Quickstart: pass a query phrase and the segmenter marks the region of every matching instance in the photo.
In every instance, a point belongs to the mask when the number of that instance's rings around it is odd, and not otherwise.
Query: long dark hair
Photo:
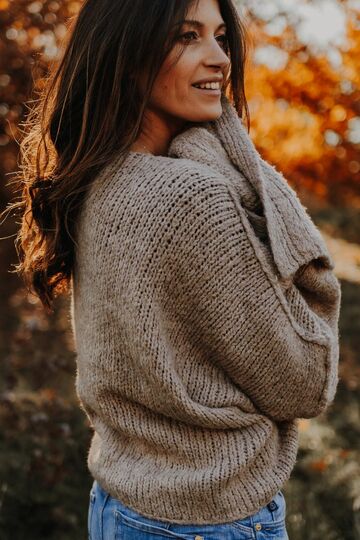
[[[23,279],[28,290],[38,296],[47,312],[53,312],[53,298],[69,290],[73,269],[76,244],[72,234],[84,195],[94,177],[119,152],[127,152],[140,134],[143,115],[155,79],[166,57],[178,39],[182,21],[195,0],[85,0],[78,14],[71,23],[61,58],[50,70],[44,88],[24,123],[25,135],[20,144],[21,165],[15,179],[21,183],[21,201],[11,204],[9,210],[16,208],[21,209],[21,226],[15,242],[20,261],[15,270]],[[244,76],[247,41],[247,30],[231,0],[219,0],[219,9],[227,27],[227,48],[231,67],[223,88],[242,119],[244,110],[249,127],[249,113],[244,90]],[[139,75],[143,77],[144,85],[141,94],[139,88]]]

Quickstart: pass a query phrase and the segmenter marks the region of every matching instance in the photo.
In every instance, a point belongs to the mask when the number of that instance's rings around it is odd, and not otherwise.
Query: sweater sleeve
[[[169,221],[175,228],[171,227],[162,262],[162,270],[166,272],[175,311],[187,327],[193,343],[198,339],[210,357],[253,402],[259,411],[276,421],[315,417],[325,410],[334,399],[338,378],[338,326],[340,294],[340,285],[332,270],[324,267],[315,260],[305,267],[299,269],[291,283],[281,283],[266,248],[256,236],[247,217],[230,186],[217,178],[207,178],[192,194],[178,199],[182,204],[172,206]]]

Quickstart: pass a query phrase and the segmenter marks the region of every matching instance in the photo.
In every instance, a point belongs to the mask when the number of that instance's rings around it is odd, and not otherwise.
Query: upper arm
[[[234,201],[235,194],[223,178],[207,176],[193,186],[193,190],[180,197],[169,216],[171,222],[164,239],[167,247],[160,262],[166,281],[166,286],[171,288],[174,314],[181,318],[192,340],[199,340],[239,388],[245,392],[262,411],[277,420],[316,416],[323,406],[324,395],[332,391],[329,386],[336,370],[336,347],[334,336],[321,317],[309,308],[301,294],[289,302],[275,275],[275,269],[264,254],[259,241],[252,232],[244,211]],[[336,309],[336,292],[330,303],[330,309]]]

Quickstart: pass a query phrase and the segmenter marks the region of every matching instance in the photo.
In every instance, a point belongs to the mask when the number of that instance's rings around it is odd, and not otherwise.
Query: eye
[[[180,38],[183,42],[189,43],[190,42],[192,37],[195,37],[195,40],[198,36],[198,34],[194,31],[190,31],[181,35]],[[216,38],[221,44],[225,51],[228,51],[228,39],[227,34],[223,34],[216,37]]]
[[[218,40],[220,37],[220,41],[225,50],[228,50],[228,41],[227,34],[223,34],[218,36],[217,37]]]
[[[180,36],[180,40],[181,39],[186,42],[192,41],[190,39],[186,39],[190,36],[190,37],[193,36],[197,37],[197,33],[193,31],[189,31]]]

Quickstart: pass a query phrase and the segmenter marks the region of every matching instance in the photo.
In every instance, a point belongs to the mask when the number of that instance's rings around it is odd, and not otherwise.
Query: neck
[[[188,123],[183,119],[174,117],[170,117],[162,111],[156,111],[149,108],[145,110],[141,133],[131,147],[132,151],[147,153],[150,153],[154,155],[160,155],[167,156],[170,144],[173,138],[187,127]]]

